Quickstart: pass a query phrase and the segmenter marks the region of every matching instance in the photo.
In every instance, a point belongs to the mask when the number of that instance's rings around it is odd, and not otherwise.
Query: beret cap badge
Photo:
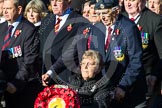
[[[105,8],[104,4],[100,4],[100,8],[103,9]]]

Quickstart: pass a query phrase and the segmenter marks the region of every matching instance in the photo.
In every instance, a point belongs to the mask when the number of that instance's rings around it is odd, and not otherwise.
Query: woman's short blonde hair
[[[32,8],[34,12],[40,13],[39,14],[41,19],[42,18],[43,18],[47,15],[48,11],[45,5],[42,1],[43,0],[31,0],[26,6],[24,14],[24,17],[27,18],[27,12],[30,11],[28,10]]]
[[[94,60],[96,64],[98,64],[100,68],[102,68],[104,63],[103,64],[103,59],[101,54],[97,51],[93,50],[89,50],[85,51],[85,52],[82,57],[82,61],[84,59],[88,59],[86,58]]]

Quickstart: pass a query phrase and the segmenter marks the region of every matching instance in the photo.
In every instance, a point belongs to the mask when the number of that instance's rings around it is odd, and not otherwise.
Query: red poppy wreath
[[[58,85],[53,85],[49,87],[46,87],[43,91],[39,93],[35,101],[34,108],[80,108],[80,104],[79,99],[77,93],[73,90],[67,87],[68,86]]]

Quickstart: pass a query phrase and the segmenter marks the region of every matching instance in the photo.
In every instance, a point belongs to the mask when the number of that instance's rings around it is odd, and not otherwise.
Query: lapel
[[[52,46],[53,45],[56,43],[60,43],[62,39],[68,35],[69,33],[66,28],[71,24],[72,24],[72,30],[77,28],[73,27],[74,24],[72,23],[75,23],[75,19],[74,16],[75,18],[75,13],[73,12],[68,16],[67,20],[66,20],[64,25],[62,26],[57,34],[54,33],[54,28],[53,28],[55,23],[56,17],[56,15],[50,14],[52,15],[48,17],[52,17],[52,19],[53,21],[47,25],[49,30],[47,31],[49,31],[46,42],[45,45],[46,43],[45,47],[46,46],[44,50],[46,51],[50,49]],[[48,44],[51,42],[52,42],[52,44]]]
[[[92,38],[93,46],[90,47],[95,48],[95,50],[99,51],[103,58],[104,61],[105,59],[105,49],[104,51],[105,43],[104,45],[105,41],[105,33],[106,29],[104,25],[101,23],[100,22],[98,26],[94,26],[94,30],[92,27],[93,32],[92,30],[93,35],[92,33]]]
[[[11,41],[9,47],[9,48],[14,46],[15,43],[17,43],[17,41],[21,39],[22,35],[21,37],[21,33],[17,34],[17,32],[23,29],[23,18],[21,22],[20,20],[20,22],[16,28],[12,36]]]
[[[87,49],[87,41],[88,41],[86,37],[84,38],[83,39],[81,43],[82,51],[86,51]]]
[[[83,34],[79,35],[82,36],[78,39],[80,40],[82,40],[77,42],[77,47],[79,48],[77,48],[79,55],[79,62],[81,62],[81,60],[82,56],[87,49],[87,40],[88,42],[87,38],[87,36],[86,38]]]
[[[47,50],[51,50],[49,49],[51,48],[53,44],[50,43],[53,43],[54,39],[55,39],[56,35],[54,32],[54,28],[56,17],[56,16],[51,13],[48,17],[47,21],[51,21],[44,27],[46,30],[44,30],[47,35],[47,36],[43,38],[47,38],[44,44],[46,45],[44,45],[45,47],[43,49],[45,53]]]
[[[104,62],[106,59],[105,47],[105,43],[106,31],[106,26],[101,22],[102,23],[97,23],[96,26],[103,34],[104,35],[103,38],[105,39],[101,40],[100,41],[101,38],[99,36],[101,35],[99,34],[98,33],[96,30],[97,34],[99,35],[97,35],[98,37],[98,41],[99,45],[98,44],[99,48],[100,49],[98,49],[102,55],[103,57]],[[95,31],[94,30],[94,32],[95,32]]]
[[[138,22],[137,21],[137,26],[138,24],[143,27],[144,25],[145,23],[146,25],[146,17],[147,19],[145,12],[145,10],[148,8],[144,8],[146,9],[143,9],[142,13]]]
[[[54,30],[53,30],[48,34],[45,44],[44,42],[43,53],[45,53],[49,52],[50,53],[51,52],[51,48],[53,44],[52,44],[56,36],[55,35]]]
[[[107,52],[105,52],[106,54],[105,62],[108,58],[111,58],[112,55],[111,55],[111,53],[113,51],[114,45],[117,45],[117,40],[116,39],[117,38],[116,31],[119,28],[120,28],[120,23],[119,23],[119,20],[120,18],[117,19],[117,21],[115,22],[115,26],[112,35],[111,35],[111,41],[110,41],[110,45],[109,45]],[[120,16],[119,16],[120,17]]]
[[[71,12],[73,13],[70,13],[66,21],[65,20],[65,24],[61,27],[59,31],[56,35],[56,38],[54,40],[54,44],[61,41],[61,40],[69,34],[69,32],[73,31],[74,29],[78,29],[74,27],[74,24],[76,21],[75,22],[76,18],[75,20],[76,15],[75,12]],[[72,26],[72,30],[71,31],[67,31],[67,27],[71,24]]]

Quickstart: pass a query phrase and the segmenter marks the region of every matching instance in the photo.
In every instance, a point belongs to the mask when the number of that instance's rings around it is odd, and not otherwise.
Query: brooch
[[[119,35],[120,33],[120,29],[116,29],[115,32],[116,35]]]
[[[83,30],[83,34],[85,35],[89,32],[89,28],[87,28]]]
[[[142,30],[142,26],[141,26],[138,24],[137,26],[140,32]]]
[[[71,31],[72,29],[72,24],[69,24],[67,27],[67,31]]]
[[[16,30],[14,34],[15,38],[19,36],[22,31],[23,30]]]

